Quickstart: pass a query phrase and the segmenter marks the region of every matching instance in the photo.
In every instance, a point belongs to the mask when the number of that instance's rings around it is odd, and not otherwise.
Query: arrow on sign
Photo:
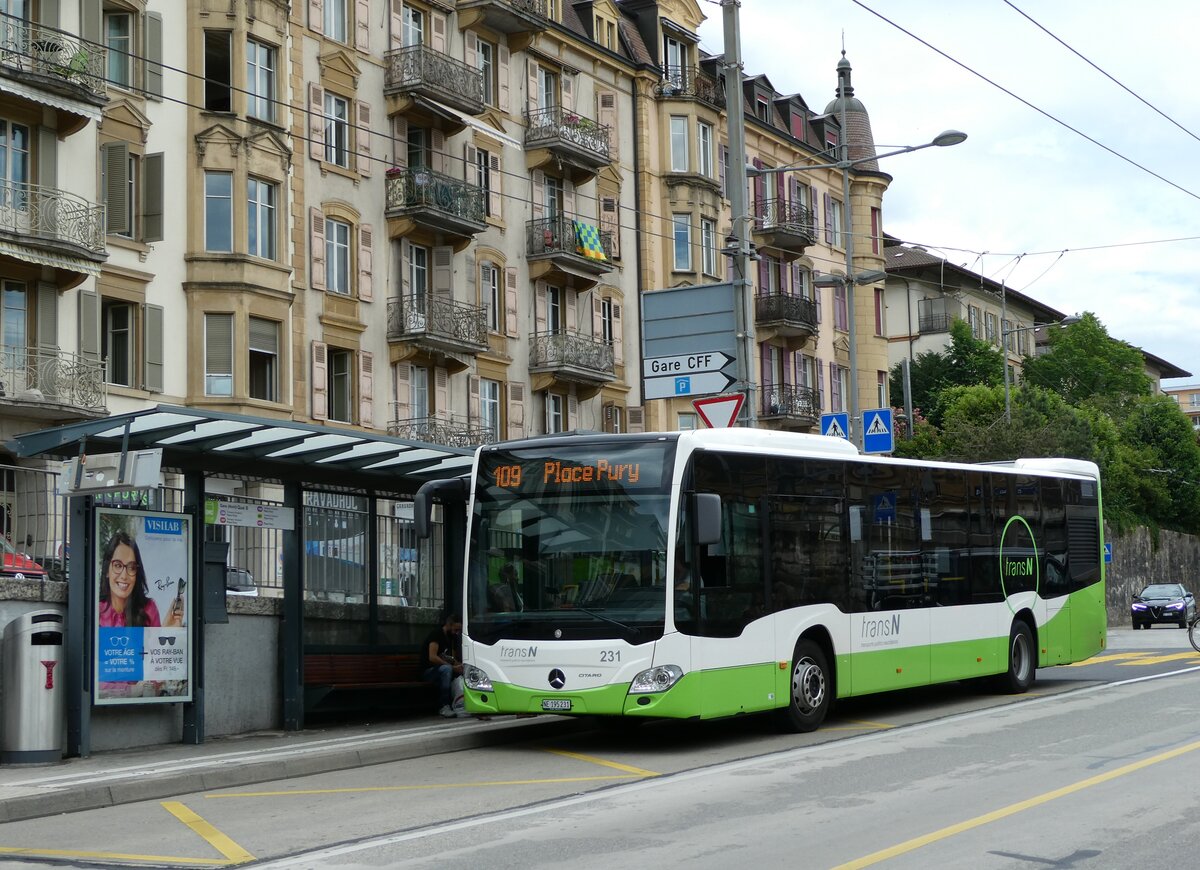
[[[735,382],[735,378],[721,372],[707,372],[693,375],[681,375],[645,378],[644,399],[660,399],[717,394],[722,392]]]
[[[731,355],[721,351],[646,358],[643,363],[643,377],[647,378],[701,373],[719,371],[735,359]]]

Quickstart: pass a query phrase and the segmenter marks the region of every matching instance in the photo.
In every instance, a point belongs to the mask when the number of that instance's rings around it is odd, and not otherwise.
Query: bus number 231
[[[620,661],[620,650],[600,650],[600,663],[615,663]]]

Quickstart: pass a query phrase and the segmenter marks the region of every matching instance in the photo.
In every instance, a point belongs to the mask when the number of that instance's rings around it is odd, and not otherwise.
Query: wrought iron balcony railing
[[[614,371],[614,354],[612,344],[593,336],[563,330],[558,332],[540,332],[531,335],[530,367],[537,368],[570,367],[587,370],[603,375],[612,375]]]
[[[68,352],[33,348],[0,346],[0,401],[14,400],[74,407],[102,413],[106,408],[106,379],[104,363],[98,360],[89,360]]]
[[[584,258],[592,262],[598,267],[612,268],[613,233],[596,230],[594,237],[591,231],[595,229],[595,225],[567,215],[559,215],[551,218],[541,218],[527,222],[527,256],[532,257],[561,254],[568,254]],[[598,239],[603,258],[599,257],[593,244]]]
[[[768,385],[762,385],[760,415],[764,417],[792,417],[805,418],[814,420],[820,416],[820,399],[818,390],[796,385]]]
[[[804,237],[814,244],[817,236],[817,228],[815,216],[806,206],[784,199],[770,199],[757,204],[755,211],[755,229],[761,231],[780,231]]]
[[[436,338],[467,348],[483,349],[487,347],[486,311],[484,307],[442,298],[427,293],[389,299],[387,309],[387,335],[389,340],[428,337]]]
[[[79,86],[91,94],[101,97],[106,95],[105,73],[107,61],[107,47],[94,43],[85,43],[78,37],[58,29],[32,22],[16,16],[0,13],[0,65],[52,77]]]
[[[936,314],[920,314],[918,324],[919,332],[923,334],[948,332],[955,318],[951,315],[943,313]]]
[[[414,45],[393,50],[385,53],[385,91],[427,90],[449,96],[453,102],[464,102],[481,106],[484,100],[484,78],[480,71],[457,59],[424,45]]]
[[[528,147],[540,144],[552,146],[558,143],[570,145],[589,153],[601,162],[606,164],[610,159],[610,128],[571,110],[556,106],[550,108],[524,112],[527,125],[524,144]]]
[[[814,332],[817,327],[816,305],[814,300],[781,292],[755,296],[755,310],[756,322],[762,323],[773,322],[786,322],[809,326]]]
[[[469,448],[494,443],[498,440],[495,433],[478,422],[467,421],[451,416],[446,418],[436,417],[417,417],[397,418],[398,404],[393,402],[393,416],[387,427],[388,434],[395,437],[426,442],[446,446]]]
[[[519,31],[519,27],[513,19],[521,19],[531,17],[543,19],[542,27],[550,17],[549,0],[459,0],[458,5],[460,12],[466,9],[481,8],[496,13],[486,19],[491,26],[506,33]]]
[[[718,80],[703,72],[698,67],[674,66],[666,66],[662,79],[655,89],[658,96],[664,99],[697,99],[717,108],[724,108],[726,103],[725,95]]]
[[[102,256],[105,252],[104,235],[104,207],[87,201],[64,190],[21,182],[0,181],[0,231],[75,245]]]
[[[388,212],[421,209],[434,209],[456,218],[480,224],[486,224],[486,209],[485,192],[481,187],[423,168],[403,168],[387,170],[385,184],[385,207]]]

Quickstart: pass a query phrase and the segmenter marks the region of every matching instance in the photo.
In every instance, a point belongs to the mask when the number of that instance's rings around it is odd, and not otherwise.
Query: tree
[[[1173,400],[1165,396],[1145,396],[1133,402],[1119,430],[1122,443],[1141,460],[1139,490],[1143,496],[1133,504],[1153,524],[1189,533],[1200,532],[1200,449],[1189,421]]]
[[[1150,380],[1145,373],[1145,363],[1140,350],[1110,337],[1105,328],[1092,312],[1086,312],[1079,322],[1063,328],[1048,330],[1048,352],[1038,356],[1026,358],[1023,365],[1023,377],[1025,382],[1052,390],[1069,404],[1079,406],[1091,404],[1120,417],[1133,399],[1150,394]]]
[[[987,341],[975,338],[968,323],[958,318],[950,327],[951,342],[945,352],[928,352],[919,354],[910,366],[910,378],[914,408],[919,409],[934,426],[940,426],[944,412],[942,397],[946,390],[953,387],[979,385],[996,386],[1003,382],[1003,357],[999,350]],[[890,376],[891,396],[903,396],[903,365],[899,364],[892,369]]]
[[[1004,392],[1002,386],[955,387],[943,394],[945,413],[940,442],[943,457],[954,460],[973,462],[995,460],[1009,460],[1021,457],[1058,456],[1093,460],[1095,456],[1095,440],[1092,424],[1086,414],[1068,406],[1057,396],[1049,391],[1026,387],[1012,393],[1012,423],[1006,421]]]

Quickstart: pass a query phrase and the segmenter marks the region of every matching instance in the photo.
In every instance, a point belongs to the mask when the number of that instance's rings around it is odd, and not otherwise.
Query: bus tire
[[[814,731],[821,725],[831,707],[833,686],[832,677],[824,651],[818,644],[808,638],[801,638],[796,645],[791,671],[790,692],[787,706],[778,711],[780,724],[783,730],[798,733]]]
[[[1032,633],[1027,623],[1019,618],[1012,623],[1008,645],[1008,671],[997,678],[999,690],[1009,694],[1020,694],[1026,692],[1035,681],[1036,660]]]

